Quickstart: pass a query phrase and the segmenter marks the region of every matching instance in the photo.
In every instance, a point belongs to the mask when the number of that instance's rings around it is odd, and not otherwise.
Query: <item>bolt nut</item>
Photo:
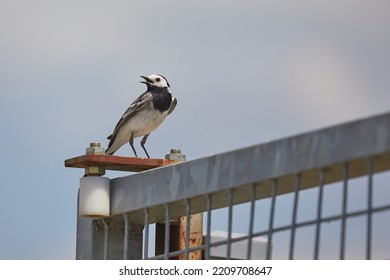
[[[105,169],[104,167],[96,166],[87,166],[89,167],[85,167],[85,175],[88,176],[101,176],[105,174]]]
[[[173,161],[184,161],[186,160],[186,156],[183,154],[181,154],[181,150],[179,149],[171,149],[170,152],[170,154],[165,155],[165,159]]]
[[[105,154],[104,149],[99,142],[92,142],[91,144],[90,142],[90,147],[86,148],[86,154],[88,155],[92,155]]]

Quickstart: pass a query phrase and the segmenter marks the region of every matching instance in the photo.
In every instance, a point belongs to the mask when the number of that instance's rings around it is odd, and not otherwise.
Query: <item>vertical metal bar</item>
[[[124,227],[124,236],[123,253],[123,260],[127,260],[128,258],[128,249],[129,231],[129,225],[128,216],[126,212],[124,215],[123,213],[124,218],[124,222],[125,226]]]
[[[369,260],[371,259],[371,253],[372,233],[372,216],[373,196],[373,159],[369,157],[368,162],[368,196],[367,201],[368,207],[367,212],[368,210],[367,217],[367,231],[366,250],[366,259]]]
[[[165,224],[165,232],[164,251],[164,259],[167,260],[169,259],[170,240],[170,208],[168,204],[165,204],[166,211]]]
[[[319,192],[317,206],[317,211],[316,230],[315,240],[314,251],[314,259],[318,261],[319,255],[320,236],[321,228],[322,209],[323,199],[323,190],[325,179],[325,172],[322,168],[320,171],[319,186]]]
[[[186,204],[186,222],[185,247],[185,259],[188,260],[189,258],[189,247],[190,235],[191,215],[191,201],[188,199],[185,200]]]
[[[289,259],[292,260],[294,256],[295,236],[296,223],[298,206],[299,199],[299,195],[301,180],[301,174],[297,174],[295,180],[295,190],[294,197],[293,212],[292,216],[291,235],[290,242]]]
[[[340,248],[340,260],[343,260],[345,257],[345,246],[346,226],[346,222],[347,216],[346,218],[347,210],[348,190],[348,180],[349,174],[348,163],[344,163],[343,168],[343,190],[342,211],[341,227]]]
[[[105,219],[102,219],[102,221],[104,225],[104,240],[103,255],[103,259],[106,260],[108,259],[108,246],[109,230],[109,226]]]
[[[145,208],[144,210],[145,220],[145,229],[144,236],[145,234],[144,241],[144,254],[143,259],[148,259],[149,235],[149,208]]]
[[[271,250],[273,234],[273,229],[274,217],[277,192],[278,183],[276,179],[274,181],[273,179],[272,192],[272,198],[271,205],[269,222],[268,237],[266,259],[269,260],[271,259]]]
[[[231,250],[232,234],[232,230],[233,212],[233,189],[229,189],[228,196],[228,227],[227,246],[227,259],[228,261],[231,257]]]
[[[211,220],[212,202],[212,198],[211,194],[207,194],[206,196],[207,202],[207,218],[206,241],[205,259],[208,260],[210,259],[210,252],[211,234]]]
[[[253,236],[254,220],[255,213],[256,193],[256,186],[254,183],[252,186],[251,200],[250,213],[249,222],[248,239],[247,256],[247,260],[249,260],[251,259],[252,251]]]

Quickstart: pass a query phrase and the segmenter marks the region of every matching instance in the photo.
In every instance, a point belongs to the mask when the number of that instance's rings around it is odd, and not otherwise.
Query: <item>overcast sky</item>
[[[84,153],[90,142],[98,141],[107,146],[106,138],[130,103],[145,90],[139,76],[157,73],[165,75],[171,85],[171,91],[178,100],[177,108],[149,138],[146,145],[151,157],[162,157],[172,148],[181,148],[189,160],[280,138],[389,111],[390,107],[390,30],[390,1],[332,1],[71,1],[38,1],[0,0],[0,115],[2,156],[0,166],[2,181],[0,188],[0,259],[73,259],[75,254],[76,200],[79,179],[83,174],[82,170],[65,169],[64,160]],[[117,154],[132,155],[130,147],[126,144]],[[127,174],[108,173],[109,178]],[[142,151],[136,138],[136,150]]]

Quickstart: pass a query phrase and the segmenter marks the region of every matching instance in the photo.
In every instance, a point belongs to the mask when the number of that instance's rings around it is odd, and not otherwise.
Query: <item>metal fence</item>
[[[390,259],[390,185],[390,113],[225,153],[177,164],[111,180],[111,217],[103,219],[78,218],[77,233],[77,259],[150,259],[190,258],[192,252],[201,252],[204,259],[220,258],[231,259]],[[195,247],[191,240],[191,214],[203,213],[203,242]],[[177,247],[177,224],[179,217],[186,217],[184,247]]]

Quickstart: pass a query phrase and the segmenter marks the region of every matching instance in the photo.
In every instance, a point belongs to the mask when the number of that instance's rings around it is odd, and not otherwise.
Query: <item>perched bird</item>
[[[108,138],[110,141],[107,149],[105,153],[111,155],[115,153],[120,147],[127,143],[129,143],[136,157],[138,156],[133,144],[133,139],[142,136],[141,145],[148,158],[150,157],[144,146],[147,139],[151,132],[155,130],[175,108],[177,104],[176,98],[172,96],[169,90],[170,86],[166,78],[161,75],[151,75],[149,76],[140,76],[146,81],[141,81],[141,83],[145,83],[147,87],[146,92],[141,95],[130,105],[117,124],[113,132]]]

